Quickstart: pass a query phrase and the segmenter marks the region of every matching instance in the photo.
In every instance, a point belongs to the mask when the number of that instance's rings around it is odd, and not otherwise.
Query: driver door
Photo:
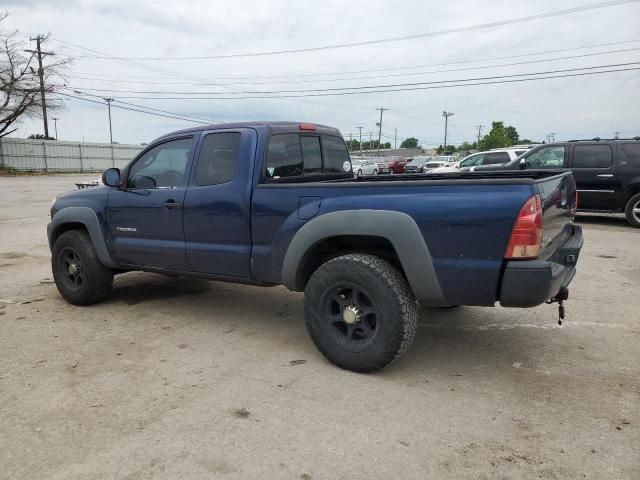
[[[192,158],[193,135],[186,137],[170,139],[143,152],[124,172],[121,188],[110,192],[107,202],[107,216],[106,220],[112,254],[118,263],[136,266],[142,266],[185,271],[190,269],[186,257],[186,247],[182,221],[183,217],[182,208],[186,191]]]

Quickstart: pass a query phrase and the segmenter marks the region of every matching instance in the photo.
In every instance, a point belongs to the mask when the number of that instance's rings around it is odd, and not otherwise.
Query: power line
[[[210,122],[203,121],[192,119],[158,113],[117,105],[112,105],[113,108],[117,108],[125,110],[133,111],[162,117],[169,118],[203,124],[210,124]],[[81,100],[88,102],[103,105],[106,103],[96,100],[88,99],[80,96],[74,95],[69,94],[61,92],[56,93],[63,96]]]
[[[235,82],[234,85],[260,85],[283,84],[293,84],[335,82],[368,79],[399,77],[421,75],[474,70],[515,66],[581,58],[611,54],[618,53],[623,53],[640,50],[640,47],[635,48],[623,49],[552,58],[488,65],[482,65],[471,67],[402,73],[382,75],[373,75],[356,77],[287,81],[259,82]],[[95,78],[70,75],[70,78],[111,83],[141,84],[148,85],[190,85],[213,86],[225,86],[227,85],[214,82],[158,82],[104,79],[96,76]]]
[[[400,66],[374,69],[336,72],[320,72],[304,74],[284,75],[265,75],[243,76],[221,77],[208,77],[209,80],[241,80],[264,79],[316,77],[323,76],[346,75],[352,74],[407,70],[439,66],[453,65],[473,63],[478,63],[487,61],[502,60],[555,53],[559,53],[578,50],[633,43],[639,42],[640,38],[627,40],[587,45],[577,47],[540,51],[506,56],[494,57],[489,57],[482,59],[463,60],[450,62],[445,62],[422,65]],[[101,74],[99,78],[108,78],[121,79],[123,75],[115,75]],[[136,78],[145,79],[149,77],[145,76],[138,76],[128,75],[127,78]],[[94,75],[93,72],[81,72],[75,72],[84,75]],[[67,45],[72,45],[79,49],[83,47],[67,42],[63,42]],[[62,41],[51,37],[50,41]],[[163,77],[166,78],[175,78],[175,76]]]
[[[231,100],[264,99],[297,98],[313,97],[340,96],[379,93],[400,92],[422,90],[487,85],[509,83],[516,83],[529,81],[550,79],[574,77],[610,73],[632,71],[640,70],[637,66],[632,68],[613,69],[591,72],[586,72],[558,75],[552,75],[539,77],[504,80],[481,82],[431,86],[421,87],[415,87],[399,89],[378,90],[332,93],[326,93],[295,95],[257,96],[235,97],[186,97],[187,99],[212,100]],[[124,96],[119,98],[136,99],[177,100],[183,100],[185,97],[165,97],[133,96]]]
[[[73,43],[51,37],[48,37],[52,40],[65,45],[70,46],[73,48],[108,56],[116,61],[120,63],[156,73],[163,73],[171,76],[175,78],[184,78],[200,82],[205,82],[206,80],[196,77],[179,73],[164,69],[126,60],[120,60],[114,57],[99,51],[90,49]],[[340,108],[368,109],[369,107],[345,105],[335,105],[308,101],[291,98],[290,101],[302,103]],[[232,90],[238,90],[238,88],[231,84],[221,85],[222,87]]]
[[[144,109],[171,115],[175,115],[209,124],[214,123],[223,123],[216,120],[205,118],[200,118],[189,115],[183,115],[179,113],[155,108],[128,102],[122,101],[123,100],[114,99],[114,102],[133,107],[143,108]],[[72,90],[74,94],[75,93],[80,95],[89,96],[101,99],[104,98],[100,96],[88,93],[77,90]],[[67,90],[70,90],[68,87]]]
[[[354,93],[347,91],[356,90],[386,89],[402,87],[415,87],[425,85],[433,85],[460,82],[468,82],[532,76],[539,75],[548,75],[552,74],[618,67],[622,67],[639,64],[640,62],[627,62],[623,63],[572,68],[568,69],[548,70],[547,71],[511,74],[482,77],[474,77],[463,79],[444,80],[434,81],[391,84],[330,88],[318,89],[296,90],[245,91],[233,92],[214,92],[206,91],[198,92],[164,91],[148,90],[144,91],[136,90],[123,90],[91,88],[85,87],[82,89],[99,92],[109,92],[143,94],[183,95],[186,96],[177,98],[189,98],[190,95],[209,95],[213,96],[222,95],[238,95],[250,93],[265,95],[297,93],[310,93],[321,92],[331,96],[331,92],[339,92],[343,94]],[[282,98],[279,96],[271,96],[269,97],[243,97],[246,98]],[[386,91],[398,91],[396,90],[383,90]],[[301,95],[304,96],[316,96],[314,95]]]
[[[165,56],[159,57],[148,56],[138,57],[126,57],[78,56],[78,58],[110,59],[131,60],[156,61],[189,60],[221,59],[230,58],[240,58],[313,52],[340,49],[417,39],[421,38],[438,36],[447,34],[467,32],[521,23],[552,17],[632,3],[640,0],[614,0],[538,14],[502,20],[494,22],[438,31],[364,41],[295,49],[290,49],[258,52],[200,56],[178,57],[169,57]]]

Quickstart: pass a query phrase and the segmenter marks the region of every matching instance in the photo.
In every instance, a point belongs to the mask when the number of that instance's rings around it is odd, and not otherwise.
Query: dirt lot
[[[640,234],[615,217],[580,217],[585,230],[585,244],[567,308],[568,320],[561,328],[556,323],[557,307],[547,305],[527,310],[465,307],[449,310],[422,309],[419,336],[406,357],[378,374],[361,375],[339,370],[323,359],[307,336],[302,317],[302,296],[280,287],[267,289],[135,273],[118,276],[112,296],[103,304],[82,308],[66,305],[52,283],[45,229],[50,201],[57,193],[74,188],[73,182],[82,177],[69,176],[0,178],[0,445],[0,479],[195,478],[254,478],[331,479],[346,478],[495,479],[545,478],[558,479],[639,479],[640,473]]]

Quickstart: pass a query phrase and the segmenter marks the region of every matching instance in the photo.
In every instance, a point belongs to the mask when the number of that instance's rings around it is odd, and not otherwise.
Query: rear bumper
[[[553,257],[548,260],[508,261],[503,276],[499,299],[501,305],[507,307],[533,307],[541,304],[557,295],[562,289],[567,287],[575,275],[575,268],[583,242],[581,227],[574,225],[572,234],[562,247],[557,250]]]

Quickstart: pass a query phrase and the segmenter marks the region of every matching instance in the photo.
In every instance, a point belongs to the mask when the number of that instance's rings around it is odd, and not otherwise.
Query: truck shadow
[[[129,273],[119,277],[109,298],[97,308],[113,308],[115,317],[137,316],[141,322],[154,317],[149,311],[168,316],[175,326],[186,328],[194,324],[206,324],[204,328],[218,330],[215,335],[226,334],[232,330],[237,334],[258,337],[262,341],[283,346],[283,338],[287,339],[285,346],[292,359],[305,358],[325,363],[324,358],[316,350],[308,336],[304,322],[302,294],[288,291],[284,287],[266,288],[243,286],[197,279],[173,278],[147,273]],[[523,367],[538,368],[545,352],[562,347],[552,340],[558,333],[556,310],[550,306],[541,306],[534,310],[470,307],[443,309],[420,308],[420,324],[416,340],[403,358],[382,371],[379,375],[413,375],[417,372],[436,369],[443,375],[464,375],[484,369],[494,369],[501,367],[511,370]],[[119,304],[126,304],[126,315],[118,314]]]

